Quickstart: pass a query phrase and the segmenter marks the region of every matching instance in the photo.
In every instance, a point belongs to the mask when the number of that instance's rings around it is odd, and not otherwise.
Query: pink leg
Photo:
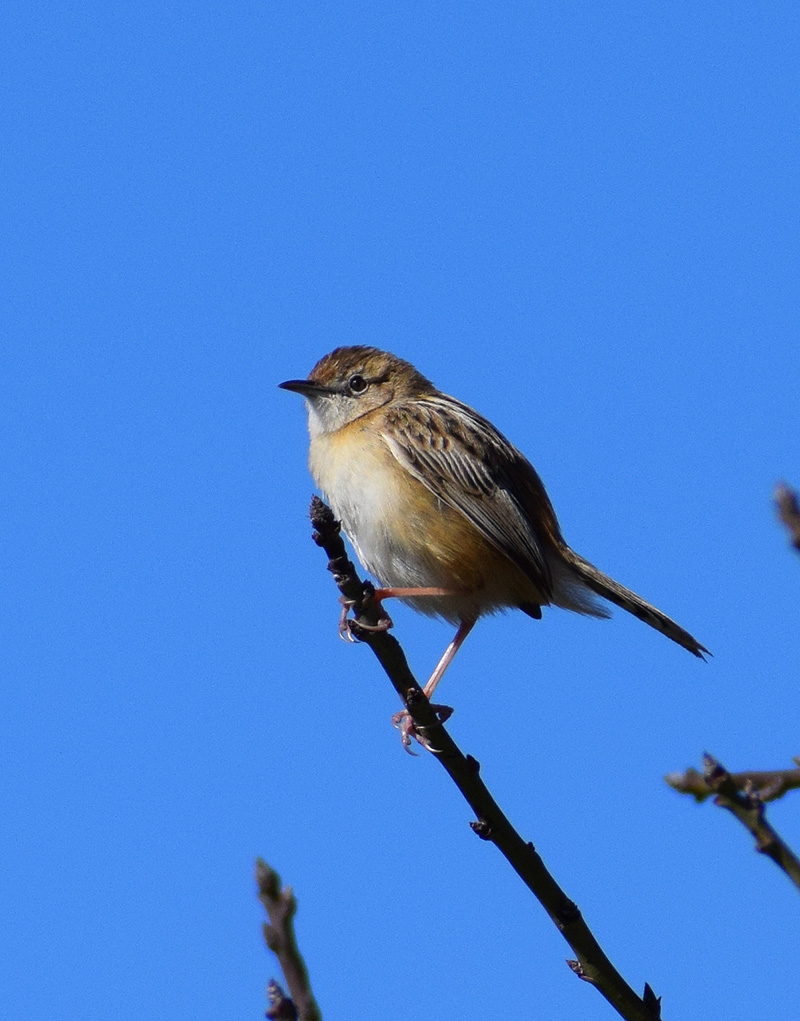
[[[423,690],[425,694],[429,699],[457,652],[476,623],[476,619],[462,620],[453,639],[446,649]],[[392,719],[393,725],[400,730],[403,743],[406,750],[413,754],[411,750],[411,741],[412,737],[429,750],[436,751],[430,745],[424,735],[420,735],[415,729],[412,718],[406,709],[394,715]],[[431,704],[438,714],[440,721],[444,722],[452,713],[452,709],[447,706]]]
[[[455,635],[446,649],[435,669],[424,688],[425,695],[430,698],[452,660],[475,625],[476,619],[462,620]]]
[[[449,596],[459,594],[459,590],[453,589],[433,587],[412,587],[408,588],[400,587],[393,587],[389,588],[379,588],[375,590],[373,598],[379,602],[387,598],[396,597],[402,598],[407,597],[444,596]]]

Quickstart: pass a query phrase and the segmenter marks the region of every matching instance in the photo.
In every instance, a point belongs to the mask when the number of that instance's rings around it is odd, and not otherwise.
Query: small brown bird
[[[370,346],[340,347],[321,359],[306,380],[290,380],[279,385],[306,397],[310,432],[310,470],[366,568],[384,586],[375,593],[379,599],[396,596],[422,613],[443,617],[457,626],[456,634],[424,688],[428,697],[480,616],[515,607],[534,618],[541,618],[541,607],[552,604],[590,616],[609,617],[609,611],[596,597],[615,603],[702,659],[707,649],[669,617],[583,559],[567,545],[541,480],[529,461],[488,421],[471,408],[441,392],[409,362]]]

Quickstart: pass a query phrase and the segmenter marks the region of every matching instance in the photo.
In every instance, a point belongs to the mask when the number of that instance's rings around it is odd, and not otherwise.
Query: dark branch
[[[739,791],[751,790],[756,792],[759,800],[764,803],[778,799],[791,790],[800,788],[800,768],[793,769],[764,771],[747,771],[729,774],[730,779]],[[683,773],[669,773],[664,778],[666,783],[679,793],[690,794],[698,802],[703,802],[715,792],[709,786],[704,774],[691,767]]]
[[[351,632],[372,649],[405,705],[417,728],[437,751],[435,757],[447,771],[478,818],[470,825],[481,838],[493,842],[539,901],[577,956],[577,960],[568,962],[576,974],[596,987],[622,1017],[631,1021],[657,1021],[661,1017],[659,1000],[647,985],[643,997],[639,997],[622,977],[610,961],[585,922],[577,905],[569,899],[549,872],[531,843],[526,843],[513,827],[480,778],[480,764],[471,756],[465,756],[450,737],[410,670],[400,644],[384,630],[366,630],[358,627],[360,622],[372,627],[379,622],[381,610],[369,601],[369,595],[347,556],[338,524],[330,509],[315,496],[310,507],[315,542],[324,549],[330,560],[328,567],[345,599],[352,602],[356,620],[351,625]]]
[[[265,941],[268,947],[277,957],[293,999],[287,999],[281,988],[272,980],[268,987],[268,996],[271,1005],[265,1016],[276,1021],[321,1021],[321,1014],[310,987],[307,969],[297,946],[294,930],[293,921],[297,906],[292,890],[288,887],[282,888],[280,877],[269,865],[259,858],[256,862],[255,872],[259,898],[267,913],[269,920],[263,927]]]
[[[797,494],[784,483],[779,483],[776,487],[774,497],[780,519],[787,528],[792,545],[800,552],[800,505]]]
[[[796,886],[800,889],[800,861],[767,821],[763,801],[753,787],[740,791],[731,776],[719,762],[706,753],[704,757],[704,772],[705,782],[716,795],[713,803],[730,811],[749,831],[755,839],[757,850],[771,858],[789,877]]]

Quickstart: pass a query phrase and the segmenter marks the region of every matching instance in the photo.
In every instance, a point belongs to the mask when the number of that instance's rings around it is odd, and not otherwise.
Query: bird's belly
[[[420,612],[456,621],[476,617],[525,602],[536,602],[538,594],[524,575],[504,554],[497,550],[463,514],[443,503],[398,464],[382,442],[360,442],[357,459],[351,456],[335,434],[317,438],[312,445],[311,471],[365,567],[385,588],[440,588],[449,590],[449,595],[404,597],[404,601]]]

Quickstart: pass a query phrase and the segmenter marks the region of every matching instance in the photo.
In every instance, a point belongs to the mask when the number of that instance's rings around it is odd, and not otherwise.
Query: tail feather
[[[702,659],[712,654],[690,634],[665,614],[633,592],[600,571],[590,563],[569,549],[562,551],[565,559],[584,585],[596,594],[619,606],[686,649],[694,655]]]

